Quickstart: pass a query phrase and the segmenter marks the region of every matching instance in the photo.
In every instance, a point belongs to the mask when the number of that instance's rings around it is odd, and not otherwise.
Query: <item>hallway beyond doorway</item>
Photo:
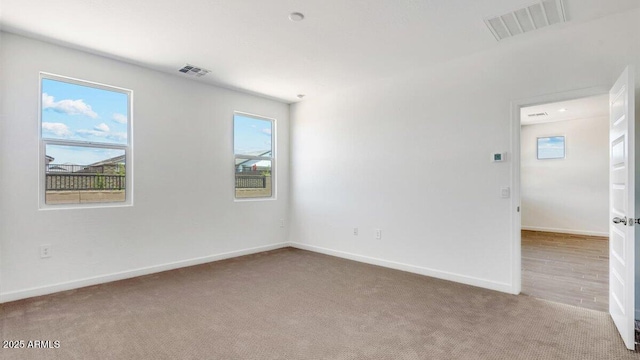
[[[538,298],[605,312],[608,312],[609,260],[609,242],[607,237],[589,236],[522,230],[522,294]]]

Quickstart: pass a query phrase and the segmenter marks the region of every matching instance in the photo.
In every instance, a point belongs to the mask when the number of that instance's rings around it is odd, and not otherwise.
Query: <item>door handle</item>
[[[616,224],[623,223],[621,224],[627,225],[627,220],[626,215],[624,218],[614,217],[613,219],[613,223]]]

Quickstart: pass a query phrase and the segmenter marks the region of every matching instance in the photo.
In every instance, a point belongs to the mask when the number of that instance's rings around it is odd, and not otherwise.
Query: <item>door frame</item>
[[[511,173],[512,195],[510,204],[512,216],[511,222],[512,248],[512,268],[511,270],[512,294],[520,294],[522,287],[522,275],[521,266],[522,262],[521,243],[521,211],[517,211],[521,204],[521,120],[520,116],[521,108],[549,103],[571,100],[598,95],[609,94],[610,86],[601,85],[584,88],[520,99],[511,101],[511,158],[512,164]]]

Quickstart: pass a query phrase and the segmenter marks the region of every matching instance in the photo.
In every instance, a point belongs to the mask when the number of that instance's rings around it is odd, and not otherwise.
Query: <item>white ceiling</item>
[[[3,30],[51,41],[174,74],[187,62],[209,69],[212,73],[197,80],[254,93],[289,102],[298,101],[296,94],[306,94],[308,99],[325,92],[445,61],[497,46],[509,41],[525,41],[538,34],[531,32],[498,43],[483,22],[484,18],[502,14],[531,3],[530,0],[216,0],[1,0],[0,24]],[[561,27],[633,8],[640,7],[639,0],[564,0],[568,23],[539,31],[555,31]],[[300,22],[290,22],[287,16],[292,12],[302,12],[306,18]]]
[[[584,119],[598,117],[608,117],[609,113],[609,94],[588,97],[566,101],[552,103],[533,106],[529,107],[521,108],[521,125],[529,125],[559,121]],[[546,113],[549,115],[530,117],[529,114],[539,114]],[[566,111],[561,111],[562,108]]]

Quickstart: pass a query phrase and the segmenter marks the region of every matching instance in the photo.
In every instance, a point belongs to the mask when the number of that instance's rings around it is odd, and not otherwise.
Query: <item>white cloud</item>
[[[110,130],[110,128],[104,123],[102,123],[94,127],[94,129],[99,131],[106,132],[108,133]]]
[[[54,97],[47,94],[48,93],[43,93],[42,98],[42,104],[43,108],[50,108],[54,106]]]
[[[127,116],[122,114],[116,113],[114,113],[112,117],[112,120],[118,123],[122,124],[126,124],[128,120]]]
[[[70,115],[84,115],[95,119],[99,115],[93,111],[91,106],[85,103],[82,99],[74,100],[67,99],[58,101],[56,102],[54,97],[47,94],[48,93],[43,93],[42,98],[42,103],[43,109],[50,109],[59,113],[62,113]]]
[[[126,141],[127,139],[127,134],[122,132],[114,132],[109,135],[109,138],[116,140]]]
[[[273,134],[272,133],[272,130],[267,128],[261,130],[262,132],[263,133],[269,135]]]
[[[67,125],[62,123],[57,123],[43,122],[42,125],[42,129],[45,131],[53,134],[60,137],[69,137],[73,135],[73,132],[69,129]]]

